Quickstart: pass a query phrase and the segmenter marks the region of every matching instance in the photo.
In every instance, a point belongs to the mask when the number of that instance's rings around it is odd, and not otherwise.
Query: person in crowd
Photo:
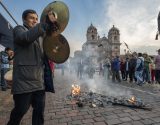
[[[12,48],[6,47],[4,51],[2,51],[0,55],[1,69],[1,87],[2,91],[6,91],[7,89],[7,83],[4,77],[5,73],[6,74],[10,67],[9,62],[9,56],[11,49]]]
[[[14,52],[11,48],[8,52],[8,56],[9,64],[9,71],[12,70],[13,70],[13,64],[14,56]],[[12,81],[7,81],[6,79],[7,84],[7,88],[11,89],[12,85]]]
[[[115,82],[115,78],[118,82],[121,82],[120,75],[119,70],[120,72],[120,63],[119,56],[117,56],[113,59],[112,64],[112,74],[113,72],[112,77],[112,81]]]
[[[11,110],[10,118],[7,125],[20,125],[21,120],[30,107],[31,104],[33,108],[32,119],[32,125],[44,125],[44,117],[45,97],[45,91],[54,92],[53,81],[50,67],[49,66],[48,58],[46,57],[44,52],[43,49],[43,39],[41,42],[40,37],[43,36],[48,33],[52,33],[55,31],[56,23],[56,19],[55,14],[51,11],[50,10],[46,16],[46,20],[50,21],[48,22],[50,23],[38,23],[38,16],[35,10],[34,10],[28,9],[30,10],[25,10],[22,15],[23,23],[23,25],[19,25],[17,26],[13,29],[14,43],[14,49],[15,55],[14,53],[13,72],[13,80],[12,91],[14,103],[14,107],[12,111]]]
[[[138,53],[138,57],[136,63],[135,74],[136,80],[137,78],[137,83],[138,85],[142,85],[143,83],[143,72],[144,62],[144,58],[142,57],[142,53]]]
[[[154,60],[155,66],[155,75],[156,83],[157,81],[160,85],[160,49],[158,49],[158,54],[155,58]]]
[[[150,73],[149,66],[151,62],[151,58],[149,57],[147,53],[144,53],[143,55],[144,59],[144,63],[143,76],[145,82],[151,83],[150,78]]]
[[[103,76],[104,74],[103,63],[101,61],[99,64],[99,75]]]
[[[105,80],[108,80],[110,76],[110,68],[111,66],[109,58],[106,58],[103,65],[104,72],[104,76]]]
[[[129,74],[130,82],[133,82],[134,79],[136,82],[135,75],[136,61],[137,61],[136,57],[136,53],[133,53],[131,56],[131,57],[129,61]]]
[[[151,81],[153,84],[155,81],[155,70],[154,57],[152,55],[151,58],[150,69]]]
[[[88,73],[88,77],[91,79],[93,79],[94,73],[95,75],[95,70],[93,66],[92,65],[88,65],[87,69]]]
[[[125,64],[125,81],[127,81],[129,73],[129,58],[127,56]]]
[[[79,59],[79,62],[77,64],[77,77],[81,79],[82,79],[83,70],[83,66],[82,59]]]
[[[8,54],[9,66],[10,64],[10,69],[13,69],[13,63],[14,55],[14,51],[13,50],[9,50]]]
[[[120,68],[122,80],[125,80],[126,79],[125,75],[126,77],[125,72],[125,61],[122,57],[120,64]]]
[[[116,82],[113,80],[113,71],[114,73],[113,68],[114,70],[113,65],[114,57],[112,55],[111,62],[111,70],[112,82]]]

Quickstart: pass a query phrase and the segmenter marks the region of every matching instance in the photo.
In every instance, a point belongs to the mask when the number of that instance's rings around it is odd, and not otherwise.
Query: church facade
[[[121,46],[120,39],[120,33],[119,29],[114,26],[110,29],[108,33],[108,37],[104,36],[102,38],[98,35],[97,28],[91,24],[88,28],[87,30],[86,37],[87,40],[86,41],[82,46],[82,53],[83,57],[88,59],[93,63],[95,63],[95,65],[99,64],[99,62],[103,62],[106,58],[110,58],[114,56],[119,56],[120,54],[120,44]]]

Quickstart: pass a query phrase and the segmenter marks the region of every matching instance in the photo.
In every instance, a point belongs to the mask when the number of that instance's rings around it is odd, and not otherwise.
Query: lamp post
[[[124,49],[124,52],[126,56],[126,49]]]
[[[158,29],[155,40],[158,40],[158,36],[160,33],[160,12],[159,12],[157,20],[158,25]]]

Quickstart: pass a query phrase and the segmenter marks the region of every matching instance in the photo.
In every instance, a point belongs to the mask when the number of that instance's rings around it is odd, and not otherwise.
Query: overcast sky
[[[62,0],[67,4],[70,12],[70,19],[68,24],[65,30],[62,34],[66,37],[69,42],[71,49],[71,57],[75,50],[81,50],[82,46],[86,40],[86,32],[91,23],[96,27],[100,36],[103,37],[104,35],[107,36],[110,28],[114,25],[120,30],[120,42],[122,43],[121,48],[121,52],[123,55],[125,47],[124,42],[126,42],[129,46],[132,51],[145,52],[152,54],[156,54],[156,50],[160,47],[160,40],[155,41],[155,37],[157,30],[157,17],[160,10],[160,0]],[[36,10],[39,15],[40,16],[45,6],[53,0],[1,0],[19,24],[22,24],[21,18],[22,12],[26,9],[32,9]],[[13,27],[16,24],[9,18],[8,14],[4,11],[2,7],[0,7],[0,11],[11,23]]]

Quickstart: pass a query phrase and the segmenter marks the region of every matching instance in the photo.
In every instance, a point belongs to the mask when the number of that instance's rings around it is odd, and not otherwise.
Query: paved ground
[[[60,72],[56,71],[55,78],[55,82],[56,94],[48,93],[46,97],[45,120],[45,125],[108,125],[117,125],[115,124],[122,125],[160,125],[160,89],[159,85],[145,85],[141,87],[136,85],[133,83],[122,82],[121,84],[117,83],[104,82],[101,78],[95,76],[96,80],[83,80],[79,81],[69,73],[64,76],[61,76]],[[96,92],[114,96],[120,95],[123,96],[128,96],[133,95],[137,96],[142,99],[145,103],[149,104],[153,107],[152,111],[148,111],[141,109],[132,109],[127,107],[119,106],[114,106],[110,105],[104,108],[98,108],[100,107],[92,108],[85,106],[82,108],[80,108],[75,105],[68,104],[68,101],[66,101],[66,95],[70,94],[71,85],[74,84],[75,81],[83,87],[87,83],[88,88]],[[10,112],[13,106],[12,95],[10,94],[10,90],[4,92],[0,91],[0,125],[5,125],[9,118]],[[31,108],[24,117],[22,121],[21,125],[31,125],[31,116],[32,108]],[[87,88],[81,88],[86,90]]]

